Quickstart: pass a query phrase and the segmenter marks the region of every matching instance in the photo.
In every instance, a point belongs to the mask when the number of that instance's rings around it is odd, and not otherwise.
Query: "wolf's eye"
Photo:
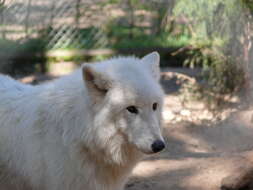
[[[157,110],[158,104],[156,103],[154,103],[152,107],[154,111]]]
[[[130,113],[138,114],[138,109],[134,106],[130,106],[126,108]]]

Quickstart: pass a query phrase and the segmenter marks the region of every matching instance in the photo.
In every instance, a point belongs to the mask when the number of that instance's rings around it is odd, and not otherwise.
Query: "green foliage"
[[[43,54],[45,45],[45,42],[41,39],[27,39],[23,41],[14,41],[10,40],[0,39],[0,47],[1,51],[0,72],[4,73],[13,74],[23,74],[30,73],[36,71],[38,67],[40,71],[45,72],[45,70],[42,70],[46,67],[44,65],[46,61],[46,59]]]
[[[108,1],[104,3],[106,4],[117,4],[121,1],[119,0],[108,0]]]
[[[1,1],[0,4],[0,13],[4,10],[5,6],[5,4],[4,6],[5,1]]]
[[[111,47],[118,49],[131,48],[137,48],[158,47],[181,47],[187,45],[189,41],[189,37],[185,35],[181,35],[174,37],[169,33],[168,32],[164,32],[158,35],[153,35],[146,32],[145,33],[145,28],[138,27],[130,28],[132,27],[113,25],[109,25],[107,29],[108,33],[108,38],[110,41]]]
[[[174,16],[179,17],[186,17],[189,22],[185,24],[189,26],[193,29],[192,33],[199,38],[209,39],[217,37],[226,39],[229,32],[229,27],[231,16],[231,10],[235,17],[238,11],[234,8],[239,8],[236,0],[214,0],[210,1],[202,0],[194,1],[196,0],[179,0],[176,5],[173,11],[174,12]],[[184,6],[187,5],[187,8]]]
[[[242,4],[248,8],[249,8],[252,13],[253,11],[253,1],[251,0],[241,0]]]
[[[225,55],[221,48],[219,48],[223,46],[218,46],[213,44],[211,40],[209,42],[197,44],[197,43],[190,47],[189,53],[189,58],[185,62],[186,65],[191,67],[200,66],[203,68],[202,75],[202,82],[203,86],[199,86],[198,90],[202,92],[207,98],[207,93],[209,98],[215,98],[220,95],[232,94],[239,91],[241,87],[245,85],[245,73],[242,66],[242,63],[238,62],[231,56]],[[217,43],[219,45],[219,39]]]
[[[226,56],[227,57],[217,55],[212,57],[212,68],[208,70],[207,69],[207,74],[204,75],[210,87],[210,90],[218,94],[230,94],[236,92],[237,92],[244,86],[245,82],[245,74],[243,70],[241,65],[238,65],[238,63],[236,63],[232,57]]]
[[[207,86],[204,90],[216,94],[224,94],[236,92],[239,86],[243,86],[244,78],[244,73],[241,67],[243,64],[232,58],[236,56],[233,52],[239,53],[238,49],[242,49],[242,29],[244,25],[243,16],[243,5],[253,11],[253,0],[247,0],[169,0],[154,1],[132,0],[123,1],[121,0],[107,0],[99,3],[97,6],[105,6],[109,4],[112,8],[116,5],[124,5],[120,11],[124,12],[123,16],[115,18],[108,18],[108,22],[101,27],[88,26],[87,28],[75,28],[75,26],[70,26],[63,30],[51,26],[40,31],[39,35],[39,39],[29,39],[21,41],[0,40],[1,56],[0,70],[17,73],[22,71],[27,72],[36,70],[38,62],[45,63],[46,59],[43,55],[38,59],[31,61],[29,56],[21,56],[28,55],[43,54],[46,49],[65,49],[69,50],[80,49],[112,48],[117,49],[140,48],[140,49],[160,47],[169,48],[177,48],[188,47],[185,55],[181,55],[185,60],[184,64],[191,67],[201,66],[203,69],[203,80]],[[66,56],[62,60],[80,62],[83,60],[103,60],[108,56],[96,56],[92,57],[76,56]],[[45,47],[54,32],[58,35],[57,42],[50,47]],[[73,29],[72,35],[65,35]],[[3,6],[0,3],[0,14]],[[99,41],[107,41],[102,45]]]
[[[175,17],[183,17],[188,19],[182,26],[190,29],[191,38],[186,49],[187,58],[184,63],[186,65],[190,67],[200,66],[203,70],[201,83],[190,88],[192,93],[200,98],[206,99],[209,103],[214,102],[214,100],[220,99],[226,95],[235,93],[242,89],[245,85],[246,80],[245,75],[242,50],[243,46],[242,42],[244,31],[243,31],[245,20],[243,13],[244,11],[242,4],[237,0],[215,0],[211,1],[201,0],[196,1],[194,0],[178,0],[173,12]],[[246,5],[251,6],[252,2]],[[249,0],[241,0],[244,1],[251,1]]]

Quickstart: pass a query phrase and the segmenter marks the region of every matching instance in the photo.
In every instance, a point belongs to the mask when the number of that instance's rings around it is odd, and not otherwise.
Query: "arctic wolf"
[[[80,69],[70,75],[45,84],[36,86],[24,85],[6,76],[0,76],[0,190],[8,190],[118,190],[123,189],[124,184],[133,167],[143,155],[155,153],[164,149],[164,141],[161,132],[161,115],[163,103],[163,92],[158,82],[159,78],[159,54],[155,52],[145,56],[141,59],[133,57],[121,57],[98,63],[86,64]]]

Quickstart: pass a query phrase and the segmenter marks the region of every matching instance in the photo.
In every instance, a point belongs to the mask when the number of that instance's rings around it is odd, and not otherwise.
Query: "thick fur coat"
[[[6,76],[0,75],[0,190],[15,190],[118,190],[122,189],[127,178],[133,168],[143,155],[154,153],[153,145],[156,140],[163,142],[161,132],[163,97],[163,92],[158,82],[159,78],[159,54],[154,52],[141,59],[133,57],[121,57],[98,63],[87,64],[72,74],[38,86],[33,86],[22,84]]]

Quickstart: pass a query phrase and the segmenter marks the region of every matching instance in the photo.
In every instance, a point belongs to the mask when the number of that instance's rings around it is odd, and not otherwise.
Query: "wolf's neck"
[[[81,76],[80,70],[77,70],[77,71],[70,75],[63,77],[44,85],[42,85],[43,89],[39,87],[40,91],[39,95],[42,100],[44,100],[44,103],[48,105],[49,104],[51,103],[51,108],[55,111],[57,111],[53,114],[66,114],[63,112],[69,112],[70,108],[72,110],[78,109],[78,107],[82,106],[83,103],[85,103],[85,98],[87,98],[84,94],[84,83]]]
[[[80,131],[84,129],[80,126],[82,126],[86,123],[88,123],[87,120],[90,119],[89,114],[88,108],[87,108],[89,100],[87,95],[85,95],[85,89],[84,84],[81,77],[78,72],[77,73],[58,79],[49,83],[38,86],[39,93],[38,94],[37,101],[41,103],[38,104],[38,114],[44,122],[45,127],[49,127],[51,131],[54,126],[58,128],[57,131],[62,131],[70,133],[65,135],[75,138],[73,137],[80,135]]]
[[[107,155],[103,152],[94,152],[92,151],[88,148],[81,148],[80,157],[85,161],[89,160],[88,164],[89,163],[92,164],[94,171],[93,175],[92,173],[94,179],[98,180],[101,185],[107,188],[104,189],[116,189],[115,187],[115,186],[119,187],[117,189],[121,189],[121,186],[127,178],[131,172],[134,167],[142,156],[139,153],[135,152],[137,150],[126,148],[128,147],[121,147],[123,152],[127,150],[128,154],[117,155],[120,156],[124,156],[124,158],[125,162],[118,163],[115,159],[113,162],[112,157],[113,155]],[[85,163],[83,168],[86,171]],[[110,186],[114,186],[114,188],[110,188]]]

